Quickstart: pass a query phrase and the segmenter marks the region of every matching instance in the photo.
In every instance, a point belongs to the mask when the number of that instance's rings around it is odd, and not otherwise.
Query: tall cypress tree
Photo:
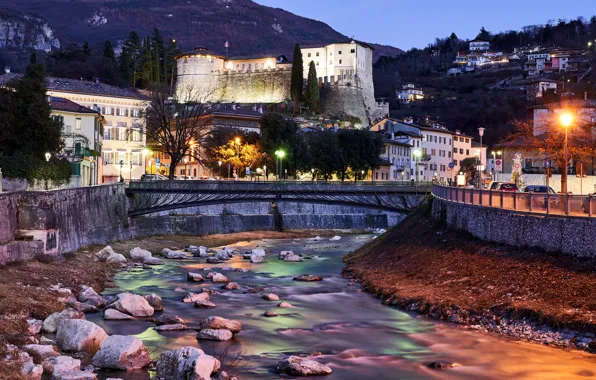
[[[318,80],[314,61],[311,61],[310,63],[307,82],[306,95],[306,99],[308,107],[311,112],[315,112],[317,110],[320,96]]]
[[[145,37],[143,44],[143,52],[141,58],[141,73],[142,87],[145,89],[149,88],[150,84],[152,81],[154,72],[153,59],[151,47],[151,41],[150,37]]]
[[[115,62],[116,60],[114,49],[111,41],[107,40],[104,45],[103,57],[107,59],[111,62]]]
[[[303,65],[303,59],[301,49],[299,43],[296,43],[294,50],[292,71],[291,80],[291,98],[294,103],[301,101],[303,92],[303,82],[304,84],[303,75],[304,70]]]

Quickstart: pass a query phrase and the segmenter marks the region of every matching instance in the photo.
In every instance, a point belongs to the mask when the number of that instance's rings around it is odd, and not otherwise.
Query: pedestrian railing
[[[561,215],[577,217],[592,217],[596,216],[596,196],[590,195],[556,194],[516,192],[449,187],[434,185],[432,189],[433,196],[447,201],[478,206],[523,212],[551,215]]]

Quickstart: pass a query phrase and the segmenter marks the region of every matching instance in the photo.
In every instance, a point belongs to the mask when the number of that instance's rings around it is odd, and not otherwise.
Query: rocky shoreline
[[[596,334],[592,332],[583,332],[569,328],[555,329],[547,325],[538,323],[528,318],[514,318],[508,311],[492,311],[479,314],[473,311],[455,307],[446,307],[441,304],[434,304],[430,302],[404,298],[394,294],[387,295],[370,284],[365,284],[351,270],[343,270],[342,275],[361,286],[362,290],[371,293],[385,305],[396,307],[402,310],[419,314],[431,319],[455,324],[468,329],[483,332],[494,333],[511,337],[520,340],[563,348],[568,348],[582,350],[596,354]]]

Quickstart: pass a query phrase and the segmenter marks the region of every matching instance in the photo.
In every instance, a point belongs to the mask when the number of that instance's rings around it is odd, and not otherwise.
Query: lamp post
[[[418,161],[421,156],[422,152],[418,149],[417,149],[413,151],[413,154],[415,158],[415,178],[417,184],[419,180],[418,164]]]
[[[311,181],[314,182],[314,177],[315,169],[313,168],[311,168]]]
[[[238,137],[237,136],[234,140],[234,144],[236,145],[236,153],[238,161],[239,164],[240,162],[240,149],[241,139]],[[240,170],[240,166],[237,166],[236,171],[236,179],[238,179]]]
[[[187,167],[188,159],[186,157],[183,159],[184,165],[184,180],[188,179],[187,178]]]
[[[484,133],[486,129],[482,127],[481,127],[477,129],[480,137],[480,141],[479,158],[479,167],[483,165],[482,158],[483,138]],[[481,187],[482,179],[482,174],[479,170],[478,186],[479,188]]]
[[[220,181],[221,179],[221,171],[222,161],[220,161],[222,160],[218,161],[218,174]]]
[[[566,194],[568,188],[567,184],[568,164],[568,130],[573,122],[573,117],[570,113],[565,113],[560,116],[560,121],[565,130],[564,147],[564,169],[561,175],[562,188],[562,192]]]
[[[49,168],[47,164],[46,166],[46,171],[45,186],[45,190],[48,190],[48,176]],[[46,162],[49,164],[49,161],[51,157],[51,153],[47,152],[46,151],[45,156]]]
[[[264,164],[263,169],[265,180],[266,181],[268,180],[267,175],[268,177],[267,170],[267,166],[265,165]]]
[[[150,149],[146,148],[145,147],[142,151],[143,156],[145,165],[145,174],[147,174],[147,157],[149,157],[149,163],[151,167],[151,164],[152,160],[150,156],[152,156],[152,152]],[[150,170],[149,174],[151,174],[151,169],[148,170]]]
[[[280,178],[280,173],[283,180],[283,177],[283,167],[283,159],[285,155],[285,153],[284,151],[280,149],[275,152],[277,159],[276,161],[279,161],[279,164],[277,165],[278,181]]]

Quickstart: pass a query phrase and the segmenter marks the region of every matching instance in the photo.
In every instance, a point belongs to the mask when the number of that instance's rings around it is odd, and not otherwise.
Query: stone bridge
[[[127,194],[132,200],[128,213],[130,217],[188,207],[228,203],[263,202],[281,202],[312,203],[361,207],[401,213],[407,212],[418,205],[430,191],[430,186],[426,183],[413,184],[408,182],[361,182],[357,183],[327,182],[277,182],[217,181],[146,181],[142,182],[131,182],[126,190]]]

